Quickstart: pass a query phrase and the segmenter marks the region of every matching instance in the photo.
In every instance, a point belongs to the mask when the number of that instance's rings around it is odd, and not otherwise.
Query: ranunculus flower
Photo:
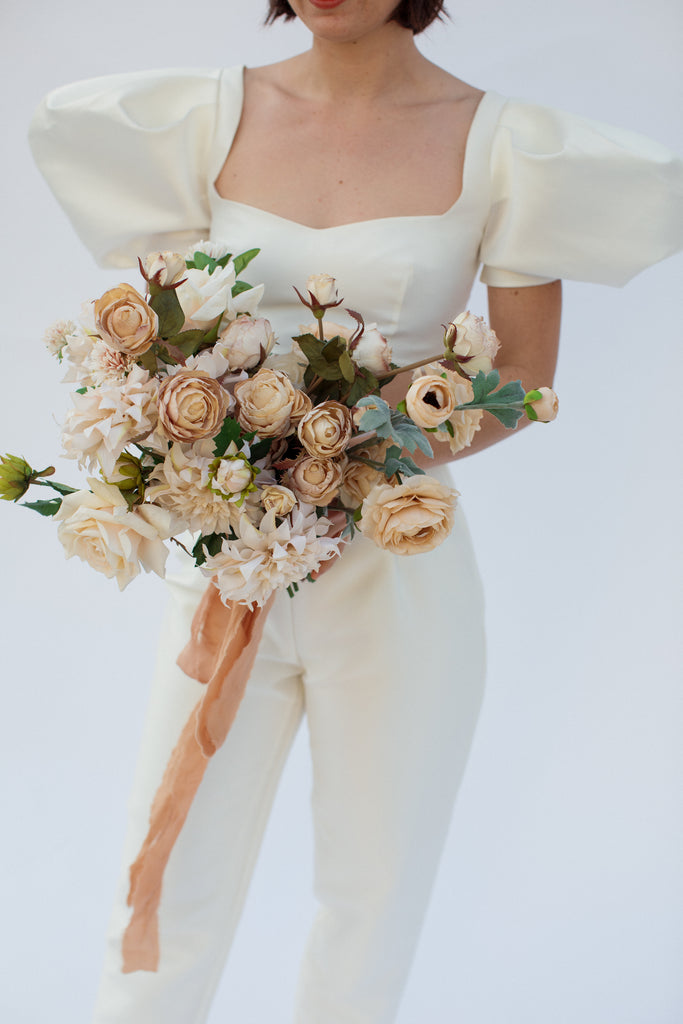
[[[324,306],[336,303],[338,295],[336,282],[335,278],[328,274],[323,274],[310,275],[306,283],[306,290],[312,294],[320,305]]]
[[[259,493],[261,503],[266,512],[273,511],[279,518],[288,515],[297,503],[296,496],[292,490],[284,486],[272,484],[262,488]]]
[[[453,430],[453,436],[443,430],[430,434],[430,439],[442,442],[448,442],[452,453],[455,454],[471,444],[475,433],[479,430],[484,413],[482,409],[460,410],[456,408],[448,418]],[[413,372],[413,381],[416,382],[426,376],[437,376],[444,373],[453,396],[455,406],[468,404],[473,398],[473,390],[471,382],[465,379],[451,369],[445,368],[441,363],[430,363]]]
[[[290,432],[290,419],[296,399],[295,389],[287,375],[283,372],[261,367],[252,378],[240,382],[235,385],[234,394],[237,404],[237,417],[244,430],[255,431],[262,438],[283,436]]]
[[[252,487],[255,475],[255,471],[243,453],[238,452],[236,445],[232,442],[225,454],[212,470],[212,486],[214,490],[218,490],[227,497],[239,496],[248,488]]]
[[[342,481],[346,463],[346,459],[336,460],[320,458],[312,456],[304,456],[296,461],[286,475],[286,481],[301,500],[317,506],[327,506],[337,496]]]
[[[357,365],[368,370],[375,375],[379,375],[389,371],[392,359],[392,351],[390,343],[379,331],[376,324],[365,325],[364,331],[355,347],[350,354]]]
[[[227,358],[229,370],[233,371],[252,368],[264,360],[271,351],[276,341],[270,322],[266,319],[241,316],[229,323],[227,327],[221,330],[216,347],[219,352]]]
[[[483,318],[472,314],[468,311],[461,314],[446,328],[446,339],[461,362],[465,371],[471,376],[475,376],[480,370],[488,373],[491,369],[500,344],[495,332],[490,328]],[[452,342],[454,332],[456,332],[454,346]]]
[[[124,283],[106,292],[94,303],[95,326],[105,342],[113,348],[132,356],[139,357],[150,348],[158,333],[158,317],[137,290]]]
[[[183,370],[164,379],[159,389],[158,399],[159,425],[165,436],[172,440],[191,443],[202,438],[210,438],[217,434],[225,417],[229,403],[227,394],[220,384],[207,373],[199,370],[190,371]]]
[[[162,288],[167,287],[177,282],[184,277],[187,271],[185,260],[182,255],[171,251],[156,251],[147,255],[142,262],[144,273],[148,281],[153,280]]]
[[[332,459],[341,454],[347,446],[352,434],[353,422],[350,410],[344,404],[334,401],[324,401],[315,407],[303,417],[298,426],[297,432],[303,446],[310,455],[325,459]]]
[[[221,314],[227,310],[228,316],[232,316],[234,309],[232,297],[232,288],[235,283],[234,264],[230,261],[226,267],[217,267],[211,275],[207,269],[190,269],[185,272],[185,279],[175,291],[185,318],[184,330],[195,329],[207,330],[216,323]]]
[[[302,419],[311,411],[313,407],[311,398],[303,391],[299,389],[295,389],[295,396],[290,417],[290,423],[292,427],[297,427]]]
[[[152,571],[163,577],[168,552],[162,541],[172,534],[172,519],[169,513],[153,505],[146,503],[129,510],[126,500],[116,486],[92,478],[87,481],[93,491],[78,491],[64,497],[60,508],[54,517],[59,523],[58,536],[65,549],[67,559],[76,555],[108,578],[115,577],[121,590],[144,568],[147,572]]]
[[[531,408],[535,414],[535,418],[542,422],[549,422],[555,419],[558,413],[559,407],[559,400],[557,395],[549,386],[536,389],[542,397],[524,404]]]
[[[408,415],[419,427],[429,429],[437,427],[451,416],[455,405],[455,398],[448,379],[438,375],[430,374],[416,378],[408,390],[405,401]]]
[[[452,530],[458,492],[425,475],[414,475],[399,486],[381,485],[373,489],[363,503],[359,528],[363,534],[373,540],[376,545],[395,554],[406,555],[429,551],[439,545]]]

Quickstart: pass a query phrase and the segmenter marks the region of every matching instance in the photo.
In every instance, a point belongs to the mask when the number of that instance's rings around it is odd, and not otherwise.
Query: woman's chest
[[[365,220],[401,216],[440,215],[451,208],[462,191],[463,169],[468,133],[480,94],[473,92],[460,101],[403,108],[372,108],[364,110],[337,110],[309,108],[295,103],[279,105],[250,103],[247,95],[236,136],[215,182],[220,196],[269,211],[287,219],[318,229]]]

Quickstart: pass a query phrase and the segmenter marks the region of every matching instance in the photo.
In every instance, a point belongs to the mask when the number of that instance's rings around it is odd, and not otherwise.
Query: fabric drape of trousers
[[[246,695],[227,741],[211,761],[166,870],[160,913],[161,964],[158,973],[121,973],[120,939],[130,914],[125,902],[129,867],[147,829],[149,807],[169,754],[202,688],[175,667],[175,659],[188,634],[190,619],[206,581],[189,563],[170,576],[171,598],[132,799],[122,878],[108,938],[108,949],[93,1024],[201,1024],[206,1021],[238,920],[278,780],[304,711],[308,717],[313,769],[312,803],[315,841],[315,894],[320,905],[305,951],[294,1014],[295,1024],[389,1024],[394,1020],[420,930],[481,704],[484,669],[482,592],[464,518],[458,512],[454,531],[441,547],[420,556],[394,557],[357,536],[338,562],[314,584],[304,583],[295,599],[280,595],[272,608]],[[285,1008],[280,1019],[262,1024],[286,1024],[293,1019]]]

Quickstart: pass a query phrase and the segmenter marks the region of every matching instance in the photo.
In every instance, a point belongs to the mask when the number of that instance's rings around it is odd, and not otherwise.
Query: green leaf
[[[262,439],[255,444],[250,446],[250,454],[249,458],[252,465],[256,462],[266,457],[269,453],[274,439],[269,438],[267,439]]]
[[[346,348],[341,354],[339,358],[339,367],[344,378],[348,383],[353,384],[355,377],[355,371],[354,364]]]
[[[86,394],[88,390],[88,387],[81,387],[83,388],[76,389],[75,393],[81,395]]]
[[[391,432],[379,436],[390,437],[398,444],[412,452],[417,448],[430,458],[434,455],[430,444],[422,431],[410,418],[399,412],[393,412],[391,416]]]
[[[331,381],[343,379],[343,374],[339,364],[339,357],[342,352],[336,352],[336,360],[334,359],[335,349],[329,347],[331,343],[324,343],[308,334],[296,339],[315,374],[325,380]]]
[[[344,399],[347,406],[351,407],[357,405],[360,399],[377,392],[379,388],[379,384],[375,376],[365,369],[357,367],[354,382],[350,390]]]
[[[238,295],[249,290],[252,290],[253,286],[245,281],[237,281],[232,287],[231,292],[233,297]]]
[[[228,415],[224,420],[220,430],[214,438],[214,455],[220,457],[225,453],[231,442],[235,442],[240,449],[243,445],[245,440],[250,440],[254,435],[253,433],[249,434],[243,433],[242,429],[238,421]]]
[[[50,517],[55,515],[59,511],[62,501],[61,497],[45,500],[37,500],[33,502],[22,502],[21,504],[28,508],[35,510],[41,515],[45,517]]]
[[[214,556],[220,552],[222,548],[222,544],[226,534],[218,533],[214,533],[207,535],[201,535],[196,542],[192,549],[192,554],[195,559],[196,564],[199,566],[205,563],[207,554],[210,556]]]
[[[261,251],[259,248],[254,248],[237,255],[234,259],[234,264],[236,277],[238,277],[248,265]]]
[[[49,480],[45,482],[47,485],[60,494],[65,496],[72,493],[75,493],[77,489],[60,483],[56,481]],[[59,499],[51,499],[55,501]]]
[[[358,427],[363,431],[370,430],[375,430],[391,423],[391,408],[386,401],[379,396],[375,395],[369,395],[360,399],[355,403],[359,409],[366,410],[363,414]]]
[[[191,261],[196,269],[205,269],[215,262],[210,256],[200,251],[195,251],[192,261]]]
[[[416,464],[409,456],[401,454],[402,450],[397,446],[393,446],[387,450],[385,458],[384,469],[385,474],[388,479],[397,474],[401,474],[406,476],[419,475],[424,475],[424,470],[417,466]]]
[[[199,328],[186,331],[182,331],[166,339],[167,344],[179,349],[185,358],[195,354],[203,343],[205,338],[205,332]]]
[[[185,321],[185,317],[179,302],[175,289],[165,289],[150,299],[150,305],[159,318],[159,336],[165,340],[180,332]]]

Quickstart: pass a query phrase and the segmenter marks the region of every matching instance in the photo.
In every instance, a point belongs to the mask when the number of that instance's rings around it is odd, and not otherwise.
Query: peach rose
[[[159,425],[165,436],[174,441],[191,443],[200,439],[214,437],[218,432],[227,413],[229,397],[220,384],[205,371],[197,370],[182,370],[163,381],[159,389],[158,398]]]
[[[284,372],[261,367],[252,378],[237,383],[234,388],[234,395],[237,402],[237,419],[246,431],[255,431],[261,438],[283,436],[291,431],[291,417],[297,398],[296,391],[290,379]]]
[[[455,405],[455,400],[452,388],[448,379],[438,375],[430,374],[416,378],[408,390],[405,401],[408,415],[417,425],[423,428],[436,428],[452,415]]]
[[[295,494],[292,490],[284,486],[278,485],[268,485],[260,490],[260,500],[262,505],[266,512],[274,511],[277,516],[283,517],[289,514],[297,503]]]
[[[303,417],[297,428],[299,439],[309,455],[329,459],[339,456],[348,445],[353,429],[353,422],[350,410],[344,404],[334,401],[323,401]]]
[[[375,486],[386,483],[386,478],[383,472],[355,459],[351,456],[345,469],[341,489],[341,496],[345,505],[355,508],[361,504]],[[393,443],[387,440],[381,443],[370,447],[352,448],[353,454],[372,461],[383,463],[385,458],[386,451]]]
[[[435,479],[424,475],[415,475],[399,486],[381,485],[373,489],[363,503],[359,527],[362,533],[373,541],[379,547],[395,554],[406,555],[429,551],[439,545],[452,530],[458,492],[445,486]]]
[[[124,283],[106,292],[94,303],[95,326],[106,343],[116,350],[135,357],[142,355],[150,348],[158,333],[158,319],[156,314],[137,291],[132,287]]]
[[[293,467],[288,472],[287,481],[298,497],[305,502],[318,506],[326,506],[337,496],[341,484],[346,463],[346,459],[338,460],[325,459],[313,456],[304,456],[296,461]]]

